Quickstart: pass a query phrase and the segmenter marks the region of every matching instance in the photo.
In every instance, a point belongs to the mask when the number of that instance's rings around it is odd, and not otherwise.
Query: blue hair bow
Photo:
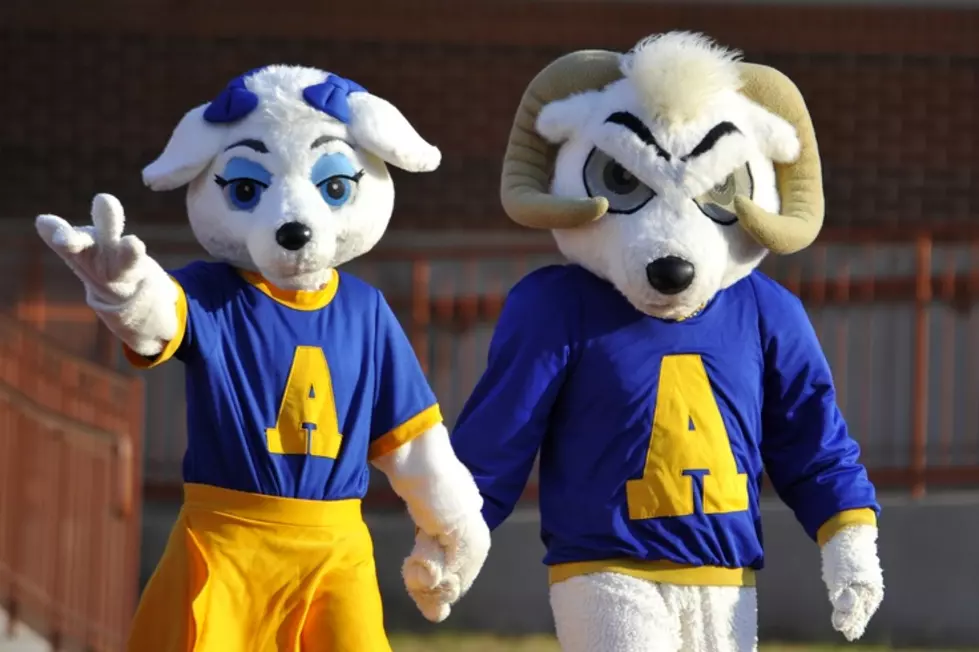
[[[350,111],[348,101],[349,94],[357,92],[367,92],[365,88],[350,80],[338,76],[331,73],[323,83],[310,86],[304,89],[303,96],[306,102],[314,108],[345,124],[350,122]]]
[[[231,80],[224,89],[209,105],[202,116],[206,122],[217,124],[232,123],[247,116],[258,106],[259,97],[245,86],[245,79],[264,68],[256,68]],[[325,82],[307,87],[303,91],[303,99],[312,107],[346,124],[350,122],[350,111],[347,99],[350,93],[359,92],[367,92],[365,88],[354,82],[331,73]]]
[[[259,101],[258,96],[245,86],[245,79],[263,69],[256,68],[231,80],[224,89],[209,105],[203,115],[204,120],[210,123],[220,124],[234,122],[249,115],[257,106]]]

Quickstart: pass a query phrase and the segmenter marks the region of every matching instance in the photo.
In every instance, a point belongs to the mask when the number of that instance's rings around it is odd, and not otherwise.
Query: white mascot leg
[[[680,643],[679,616],[669,609],[662,593],[662,587],[655,583],[614,573],[597,573],[572,578],[553,585],[550,590],[550,599],[560,645],[563,652],[678,652]]]
[[[707,587],[664,585],[662,589],[665,600],[674,613],[680,613],[681,643],[680,652],[752,652],[757,650],[757,604],[756,589],[752,587]]]

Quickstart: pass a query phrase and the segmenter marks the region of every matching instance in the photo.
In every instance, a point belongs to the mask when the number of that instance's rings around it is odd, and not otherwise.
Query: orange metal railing
[[[65,353],[14,319],[0,316],[0,606],[16,621],[23,621],[53,643],[53,649],[121,650],[135,604],[140,548],[141,459],[144,389],[142,379],[121,375]]]
[[[78,644],[94,650],[119,650],[136,600],[140,537],[140,489],[158,497],[179,497],[179,467],[184,445],[182,374],[179,366],[154,370],[141,380],[104,369],[119,362],[118,347],[81,301],[80,287],[52,255],[34,246],[19,248],[6,258],[7,272],[22,275],[22,294],[4,299],[22,321],[0,317],[0,608],[44,634],[58,648]],[[840,402],[877,485],[921,494],[929,487],[979,485],[979,404],[974,401],[979,373],[979,233],[934,230],[918,233],[873,231],[824,234],[819,244],[797,256],[766,261],[763,269],[803,299],[835,373]],[[562,261],[550,241],[536,245],[382,249],[348,265],[349,271],[382,288],[399,315],[451,423],[481,373],[490,336],[509,287],[533,268]],[[150,250],[168,267],[198,256],[192,248],[151,246]],[[372,486],[371,499],[375,508],[400,504],[383,481]],[[101,366],[63,352],[33,331],[41,329],[78,354],[100,360]],[[537,487],[532,480],[525,497],[533,500]]]
[[[979,360],[979,231],[935,228],[917,233],[900,230],[826,231],[814,247],[793,257],[767,259],[762,269],[803,299],[835,373],[840,404],[876,481],[883,487],[904,488],[919,496],[928,486],[979,486],[979,404],[974,403]],[[344,268],[382,289],[402,320],[451,424],[482,371],[488,342],[508,288],[531,269],[562,261],[553,244],[547,239],[529,244],[481,246],[383,247]],[[146,466],[147,490],[176,496],[184,438],[182,375],[178,366],[148,372]],[[35,278],[33,297],[22,300],[25,315],[43,314],[49,323],[62,319],[84,319],[86,327],[95,321],[79,302],[81,295],[73,279],[64,276],[74,289],[67,292]],[[150,251],[169,268],[201,255],[193,246],[151,244]],[[94,354],[119,356],[104,332],[92,328],[84,333],[90,342],[82,348]],[[45,303],[45,296],[75,297],[55,307]],[[49,275],[59,268],[52,255]]]
[[[762,269],[803,299],[834,371],[840,403],[876,482],[882,487],[907,489],[917,497],[929,486],[979,486],[979,406],[973,402],[979,365],[979,310],[979,235],[939,231],[916,233],[876,231],[827,233],[814,248],[794,257],[767,260]],[[401,254],[411,266],[412,288],[406,325],[441,400],[449,402],[448,414],[454,415],[481,372],[488,335],[505,298],[505,288],[546,251],[540,248],[496,250],[472,249]],[[480,274],[480,267],[504,258],[512,271],[502,279]],[[458,260],[458,274],[435,271],[448,258]],[[480,328],[482,337],[471,337]]]

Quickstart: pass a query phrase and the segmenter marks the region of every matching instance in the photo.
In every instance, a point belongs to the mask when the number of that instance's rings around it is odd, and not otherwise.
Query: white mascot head
[[[501,197],[509,218],[527,227],[551,230],[563,255],[614,285],[639,311],[664,319],[682,319],[694,314],[719,291],[749,274],[769,251],[780,254],[795,253],[811,244],[821,228],[824,209],[820,165],[812,123],[800,92],[785,75],[769,67],[739,62],[739,53],[719,47],[700,34],[673,32],[644,39],[628,54],[599,51],[579,51],[558,59],[538,74],[525,91],[510,137],[502,174]]]
[[[211,255],[237,267],[260,273],[274,285],[291,290],[315,290],[324,284],[335,267],[369,251],[378,242],[387,227],[393,207],[394,187],[384,162],[412,172],[431,171],[439,166],[440,151],[422,139],[397,108],[351,81],[315,68],[275,65],[254,70],[231,81],[213,102],[197,107],[184,115],[160,157],[143,170],[144,182],[154,190],[168,190],[188,185],[187,206],[191,226],[199,242]]]

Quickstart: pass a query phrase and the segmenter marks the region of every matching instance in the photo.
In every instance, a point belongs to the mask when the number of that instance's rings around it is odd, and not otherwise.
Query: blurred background
[[[888,591],[865,639],[874,644],[935,650],[979,646],[979,170],[979,1],[676,2],[575,0],[476,1],[182,0],[0,0],[0,458],[0,650],[120,650],[139,591],[158,559],[179,506],[181,457],[185,446],[183,375],[178,363],[137,375],[124,366],[118,347],[83,302],[82,287],[34,235],[32,217],[49,211],[84,224],[93,193],[113,192],[127,209],[128,228],[147,241],[150,253],[169,268],[204,255],[185,223],[182,191],[156,194],[142,187],[139,170],[159,153],[183,112],[213,97],[231,77],[266,63],[300,63],[336,71],[392,101],[444,155],[440,170],[415,176],[394,171],[398,197],[390,231],[376,250],[346,269],[383,289],[409,334],[451,424],[483,368],[488,340],[506,292],[524,273],[560,259],[550,238],[514,227],[501,212],[497,192],[501,158],[517,102],[528,81],[553,58],[577,48],[627,49],[647,34],[674,29],[700,30],[793,77],[809,102],[823,156],[828,212],[820,243],[800,255],[766,261],[763,269],[803,298],[836,374],[841,405],[883,498],[881,551]],[[471,593],[440,628],[423,622],[401,587],[399,565],[412,544],[412,526],[386,483],[377,481],[367,500],[387,618],[397,650],[553,650],[533,480],[522,505],[497,534],[489,563]],[[768,497],[764,511],[768,565],[759,582],[761,641],[838,645],[820,575],[818,551],[776,499]]]

